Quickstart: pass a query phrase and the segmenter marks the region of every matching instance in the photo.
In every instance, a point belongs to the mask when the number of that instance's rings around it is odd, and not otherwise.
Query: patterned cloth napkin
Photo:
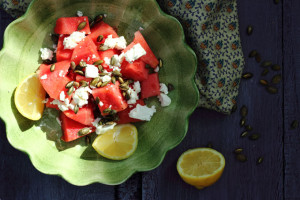
[[[197,55],[198,59],[198,70],[196,76],[196,82],[200,92],[200,101],[199,106],[218,111],[229,115],[233,106],[236,102],[241,75],[244,66],[244,62],[239,33],[239,29],[236,0],[157,0],[163,10],[175,17],[182,23],[189,45],[193,48]],[[31,0],[0,0],[0,6],[15,18],[23,14],[27,8]]]

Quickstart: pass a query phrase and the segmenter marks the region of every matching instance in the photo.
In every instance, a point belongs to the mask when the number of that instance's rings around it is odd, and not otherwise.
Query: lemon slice
[[[16,89],[14,99],[16,107],[20,114],[27,118],[31,120],[39,120],[42,116],[42,115],[44,108],[44,103],[42,102],[45,98],[46,93],[42,86],[36,73],[33,73],[27,77],[20,83]]]
[[[182,179],[187,183],[194,186],[198,189],[202,189],[215,183],[221,176],[223,172],[225,165],[225,160],[222,154],[210,148],[194,148],[196,149],[191,149],[183,153],[179,158],[177,164],[177,170]]]
[[[138,143],[137,130],[135,126],[131,124],[123,124],[121,125],[117,125],[112,129],[108,130],[101,135],[97,136],[92,145],[93,147],[100,155],[109,159],[116,160],[120,160],[125,159],[132,155],[136,149]]]

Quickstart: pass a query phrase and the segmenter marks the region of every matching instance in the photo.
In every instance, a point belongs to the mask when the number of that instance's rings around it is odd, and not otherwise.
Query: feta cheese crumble
[[[77,12],[77,16],[80,17],[82,17],[83,16],[83,12],[79,10]]]
[[[80,32],[76,31],[72,33],[69,37],[65,37],[63,42],[64,48],[65,49],[73,49],[77,46],[79,42],[85,38],[85,32]]]
[[[116,124],[115,122],[111,124],[107,125],[100,125],[98,124],[101,119],[99,118],[97,118],[93,123],[92,121],[92,125],[96,128],[96,134],[99,134],[97,135],[101,134],[105,133],[105,132],[114,128]]]
[[[141,82],[137,81],[135,83],[134,81],[133,88],[134,89],[130,88],[129,87],[128,92],[130,96],[130,99],[126,102],[129,104],[134,104],[137,102],[135,101],[139,99],[138,93],[140,93],[141,92],[140,83]]]
[[[115,49],[113,48],[120,50],[122,50],[126,48],[127,43],[124,37],[122,36],[118,38],[112,38],[112,35],[108,35],[108,37],[106,38],[104,43],[103,46],[109,49]]]
[[[99,76],[98,68],[97,67],[93,65],[87,64],[86,68],[85,69],[85,77],[88,78],[95,78]]]
[[[41,52],[41,56],[42,60],[48,60],[46,59],[52,60],[53,56],[53,51],[48,48],[41,48],[40,51]]]
[[[158,65],[154,70],[155,72],[159,72],[160,68]]]
[[[106,76],[101,76],[100,79],[102,82],[106,82],[109,81],[107,82],[111,81],[111,76],[109,75],[104,75]]]
[[[168,95],[167,95],[163,93],[161,93],[158,97],[159,101],[161,102],[161,106],[164,107],[169,106],[171,104],[171,100]]]
[[[168,88],[164,83],[160,83],[160,91],[165,94],[168,94]]]
[[[125,57],[126,61],[127,61],[131,63],[136,60],[145,55],[146,55],[146,52],[140,44],[141,43],[139,43],[135,45],[125,53]]]
[[[45,80],[43,79],[47,79],[47,74],[46,74],[44,75],[39,79]]]
[[[46,99],[42,101],[42,103],[46,103],[50,100],[47,98]]]
[[[153,115],[156,111],[154,104],[151,108],[150,108],[145,105],[146,106],[143,106],[139,104],[137,104],[137,106],[133,109],[130,111],[129,116],[129,117],[142,120],[145,121],[150,121]]]
[[[88,87],[81,87],[79,88],[74,92],[73,101],[75,105],[77,104],[79,108],[80,108],[85,105],[88,104],[89,93],[92,93],[92,90]]]

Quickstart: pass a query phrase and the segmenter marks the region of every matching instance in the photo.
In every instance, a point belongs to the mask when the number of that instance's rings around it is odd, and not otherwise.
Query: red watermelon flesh
[[[78,83],[79,82],[83,80],[88,82],[92,81],[93,78],[88,78],[84,77],[86,76],[76,75],[75,79]]]
[[[62,112],[60,116],[61,122],[62,120],[62,125],[63,135],[61,139],[65,141],[65,142],[69,142],[77,139],[84,136],[78,136],[78,131],[86,127],[90,127],[89,126],[84,125],[69,118]],[[90,129],[92,130],[91,132],[95,129]]]
[[[66,37],[68,36],[64,35],[60,37],[59,38],[57,46],[56,58],[58,62],[61,61],[66,60],[70,60],[72,55],[73,50],[69,49],[64,49],[64,47],[63,42],[65,37]]]
[[[108,35],[112,35],[112,38],[117,38],[118,36],[114,29],[110,26],[104,22],[102,21],[99,23],[98,23],[92,27],[91,32],[92,33],[88,36],[96,43],[94,44],[99,44],[101,43],[97,43],[97,38],[100,34],[101,35],[105,38],[107,38]],[[100,42],[102,43],[105,41]]]
[[[124,77],[135,80],[136,81],[142,81],[147,79],[148,77],[149,70],[145,67],[145,63],[139,59],[131,63],[128,63],[128,62],[124,60],[122,64],[121,72]]]
[[[85,37],[74,49],[72,55],[71,60],[75,62],[76,66],[82,60],[86,62],[88,64],[92,64],[100,59],[97,50],[97,48],[93,41],[89,37]]]
[[[130,111],[135,108],[137,104],[139,104],[143,106],[144,105],[145,105],[144,101],[140,99],[138,100],[137,100],[136,104],[132,105],[131,109],[130,106],[125,109],[125,110],[118,112],[119,119],[120,120],[116,122],[119,124],[123,124],[135,122],[142,121],[138,119],[130,118],[129,115]]]
[[[154,96],[156,96],[160,95],[160,89],[158,73],[152,73],[154,74],[149,74],[148,79],[145,80],[141,82],[141,97],[142,99]]]
[[[123,110],[127,108],[128,105],[121,92],[119,88],[119,83],[118,80],[115,84],[111,83],[104,87],[94,89],[93,88],[92,93],[95,100],[97,96],[98,98],[99,96],[100,102],[98,105],[99,108],[102,114],[105,115],[107,115],[103,113],[103,109],[104,110],[110,107],[112,110],[116,110],[118,112]],[[100,105],[102,101],[103,105]]]
[[[89,104],[84,106],[78,110],[77,114],[72,110],[70,110],[64,111],[64,114],[69,118],[80,123],[85,125],[89,125],[91,126],[93,121],[95,120],[94,117],[92,104]]]
[[[86,34],[90,34],[91,31],[90,30],[89,24],[88,17],[84,16],[82,17],[62,17],[57,19],[55,29],[54,27],[54,32],[58,34],[71,34],[75,31],[78,31],[78,27],[79,24],[83,22],[86,22],[86,26],[81,30],[79,30],[79,32],[85,32]]]

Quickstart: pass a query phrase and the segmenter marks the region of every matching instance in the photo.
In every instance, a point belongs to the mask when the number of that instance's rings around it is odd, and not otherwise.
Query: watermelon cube
[[[112,38],[117,38],[118,36],[114,29],[110,26],[104,22],[102,21],[99,23],[98,23],[92,27],[91,32],[92,33],[88,36],[96,43],[94,44],[98,44],[97,41],[97,37],[102,34],[103,38],[107,38],[108,35],[112,35]]]
[[[137,100],[136,104],[132,105],[132,107],[127,107],[125,110],[118,112],[119,121],[118,119],[117,123],[119,124],[123,124],[135,122],[141,121],[141,120],[133,118],[130,118],[129,115],[130,111],[135,108],[137,104],[139,104],[143,106],[144,105],[145,105],[144,101],[140,99],[138,100]]]
[[[56,57],[57,61],[70,60],[72,55],[73,50],[69,49],[64,49],[64,47],[63,43],[64,39],[66,36],[66,35],[61,36],[63,37],[59,37],[58,44],[57,43],[57,48]]]
[[[89,105],[84,106],[78,110],[77,114],[72,110],[70,110],[64,111],[64,114],[69,118],[80,123],[85,125],[89,125],[91,126],[93,121],[95,120],[94,117],[92,104],[87,104]]]
[[[90,34],[91,31],[90,30],[88,17],[84,16],[82,17],[62,17],[57,19],[55,29],[54,27],[54,32],[58,34],[71,34],[75,31],[85,32],[86,34]],[[80,30],[78,30],[78,27],[81,22],[86,22],[86,24],[84,28]]]
[[[141,82],[141,97],[142,99],[154,96],[156,96],[160,95],[160,87],[158,73],[152,73],[154,74],[149,74],[148,79],[145,80]]]
[[[126,62],[128,61],[123,61],[121,71],[122,75],[127,78],[132,79],[136,81],[142,81],[147,79],[148,77],[149,70],[145,67],[145,63],[139,59],[131,63]]]

